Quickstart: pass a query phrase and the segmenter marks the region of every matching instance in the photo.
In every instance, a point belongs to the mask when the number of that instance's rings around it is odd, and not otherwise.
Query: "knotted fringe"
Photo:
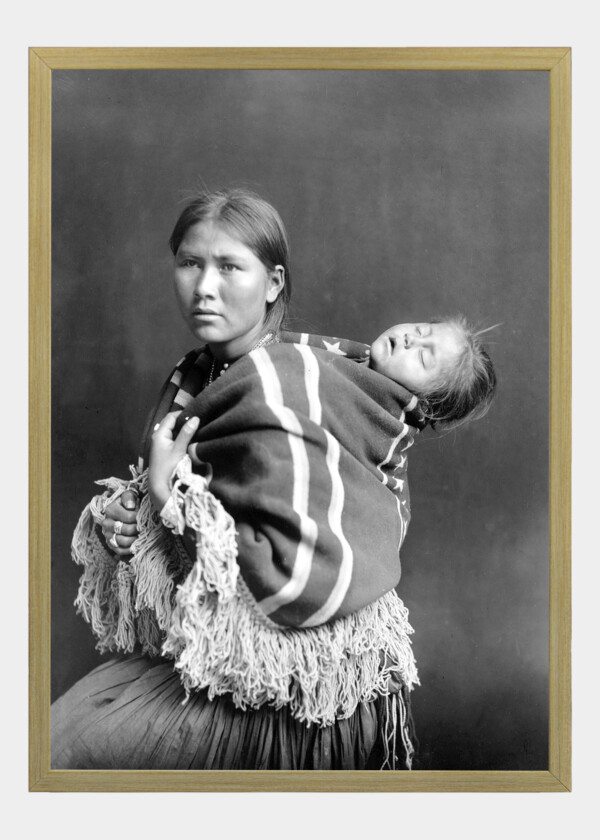
[[[223,601],[214,593],[198,597],[195,583],[203,577],[199,561],[193,572],[178,591],[170,629],[162,653],[175,657],[185,689],[207,689],[209,698],[229,692],[236,707],[257,709],[267,702],[277,708],[287,705],[298,720],[329,726],[337,719],[351,716],[359,704],[390,693],[390,681],[399,679],[410,688],[419,681],[408,634],[413,632],[407,620],[407,610],[394,592],[348,616],[314,628],[294,629],[280,627],[256,615],[256,610],[248,605],[246,588],[240,580],[235,596]]]
[[[227,693],[239,709],[255,709],[267,703],[277,708],[288,706],[295,717],[308,724],[331,725],[337,719],[352,716],[359,703],[385,697],[392,719],[385,733],[400,733],[409,762],[412,754],[399,685],[409,689],[419,682],[409,636],[412,632],[406,607],[393,591],[352,614],[320,626],[300,629],[277,626],[261,612],[238,572],[234,521],[208,489],[208,480],[191,473],[183,463],[172,491],[173,506],[185,510],[185,523],[196,531],[196,561],[193,566],[179,542],[162,524],[145,496],[138,512],[139,537],[133,545],[134,555],[130,564],[120,561],[105,546],[94,524],[101,520],[106,495],[94,498],[82,514],[73,538],[73,559],[85,567],[76,604],[98,638],[98,649],[132,651],[137,641],[145,652],[158,653],[162,637],[162,655],[173,658],[187,692],[206,688],[210,699]],[[396,747],[386,734],[387,763],[395,766]],[[115,493],[125,490],[116,478],[104,482]],[[173,595],[176,583],[186,577]],[[136,480],[143,486],[145,474]]]
[[[388,695],[384,698],[385,706],[385,721],[383,733],[384,760],[380,770],[398,770],[398,758],[397,739],[399,733],[404,751],[404,760],[405,766],[408,770],[412,770],[412,762],[415,751],[413,743],[414,738],[412,718],[409,709],[408,689],[403,688],[400,692]]]
[[[132,652],[138,644],[143,652],[158,656],[171,617],[176,583],[184,577],[191,567],[191,561],[184,550],[177,550],[173,536],[161,526],[158,516],[153,512],[148,495],[143,496],[138,512],[139,535],[132,547],[133,555],[130,563],[121,559],[107,548],[99,529],[106,506],[120,496],[126,489],[133,488],[143,493],[147,488],[147,473],[138,476],[133,469],[134,481],[126,481],[114,477],[96,482],[109,488],[104,493],[94,497],[82,513],[74,533],[72,543],[72,559],[84,567],[75,604],[79,612],[90,625],[98,640],[97,647],[101,652],[112,650]]]
[[[136,586],[135,609],[141,613],[147,608],[155,616],[162,640],[170,623],[176,584],[183,579],[192,567],[192,562],[187,553],[171,533],[161,525],[159,516],[153,508],[148,495],[142,498],[137,518],[138,536],[132,546],[132,557],[130,565],[134,573]]]
[[[257,709],[267,702],[279,709],[286,705],[299,720],[324,725],[352,715],[359,703],[390,693],[390,679],[412,687],[418,680],[409,634],[413,632],[408,621],[408,612],[394,591],[352,614],[315,628],[284,628],[273,623],[260,610],[238,573],[237,550],[232,531],[235,523],[208,489],[208,482],[199,476],[191,476],[191,468],[182,462],[180,474],[182,482],[192,482],[185,493],[185,522],[193,527],[197,535],[197,558],[193,569],[178,590],[170,627],[162,650],[163,654],[174,658],[186,690],[207,689],[209,698],[230,693],[236,707]],[[172,494],[180,492],[176,482]]]
[[[227,600],[235,594],[239,571],[237,560],[237,550],[235,521],[209,489],[210,475],[206,477],[193,472],[190,458],[186,454],[178,464],[172,478],[171,496],[160,515],[163,523],[177,534],[182,534],[185,526],[195,532],[197,565],[191,571],[191,588],[197,601],[201,603],[209,592],[216,593],[220,599]]]

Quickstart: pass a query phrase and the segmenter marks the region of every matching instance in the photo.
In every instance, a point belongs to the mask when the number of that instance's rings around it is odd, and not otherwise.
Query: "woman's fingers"
[[[155,444],[162,445],[166,443],[172,443],[177,444],[177,449],[186,448],[198,426],[200,421],[197,416],[192,417],[185,422],[175,437],[173,435],[178,419],[182,412],[181,410],[176,412],[171,412],[164,417],[161,422],[156,424],[153,433],[153,440]]]
[[[107,544],[109,548],[112,552],[120,555],[131,554],[131,546],[135,541],[137,537],[137,527],[129,525],[121,525],[122,529],[120,533],[116,533],[115,528],[116,523],[110,521],[108,522],[104,521],[102,527],[102,531]],[[126,533],[126,528],[129,533]]]
[[[196,416],[189,419],[181,428],[173,444],[173,454],[180,458],[184,456],[187,452],[188,447],[199,425],[199,418]]]
[[[149,496],[155,510],[160,511],[169,497],[171,490],[171,481],[179,463],[186,454],[187,448],[199,424],[199,417],[193,417],[186,422],[173,440],[173,433],[178,413],[173,413],[162,420],[155,429],[152,439],[148,478]]]
[[[114,554],[124,556],[131,554],[131,546],[137,538],[138,534],[137,519],[137,509],[139,505],[138,495],[133,490],[126,490],[114,501],[106,507],[104,518],[101,525],[102,532],[107,545]]]
[[[131,545],[135,542],[135,537],[130,537],[120,534],[112,536],[110,542],[111,548],[114,548],[115,544],[122,549],[129,549]]]
[[[102,530],[110,537],[115,533],[128,537],[136,537],[138,533],[138,529],[135,523],[132,524],[126,523],[121,520],[108,520],[104,519]]]
[[[123,523],[120,519],[116,521],[109,519],[105,519],[102,524],[102,532],[106,543],[110,551],[120,556],[131,555],[131,546],[137,538],[138,534],[138,530],[136,525]]]
[[[169,412],[161,421],[162,422],[156,424],[153,431],[153,438],[165,436],[165,433],[169,433],[167,437],[172,438],[172,432],[176,424],[177,419],[181,411]]]
[[[131,490],[125,490],[121,496],[121,503],[123,507],[127,510],[136,511],[139,501],[137,493]]]
[[[200,419],[197,415],[187,420],[180,430],[177,437],[177,441],[185,444],[186,450],[189,443],[200,423]]]
[[[107,506],[104,512],[105,516],[105,522],[108,520],[117,521],[121,521],[125,523],[132,524],[136,523],[137,513],[137,508],[127,509],[121,502],[121,497],[116,500]]]
[[[126,556],[132,554],[130,546],[133,542],[133,540],[130,541],[128,545],[121,545],[120,541],[121,537],[117,537],[117,546],[115,547],[114,543],[110,542],[109,547],[110,551],[115,554],[121,556]]]

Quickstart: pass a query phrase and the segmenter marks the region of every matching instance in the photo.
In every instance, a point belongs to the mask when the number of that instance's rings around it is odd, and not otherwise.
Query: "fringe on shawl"
[[[211,477],[210,469],[206,477],[193,472],[191,460],[187,454],[179,462],[171,479],[171,496],[160,513],[161,520],[166,527],[178,535],[182,535],[186,527],[194,531],[196,538],[196,554],[197,562],[192,571],[194,597],[200,602],[212,591],[225,601],[235,594],[239,571],[237,560],[237,550],[235,521],[208,488]]]
[[[155,656],[160,654],[161,646],[171,619],[176,583],[182,580],[191,568],[192,562],[185,551],[167,530],[161,527],[159,517],[153,510],[147,494],[142,496],[138,513],[138,537],[132,546],[132,560],[127,562],[109,550],[101,536],[100,527],[106,507],[126,490],[132,488],[143,494],[147,491],[147,473],[138,476],[132,466],[133,481],[128,481],[113,477],[95,482],[108,488],[105,492],[94,497],[83,511],[74,532],[71,549],[73,560],[84,567],[75,604],[77,610],[90,625],[98,640],[97,650],[132,652],[139,644],[143,652]]]
[[[414,724],[410,710],[410,703],[409,688],[403,686],[401,690],[396,693],[390,694],[382,698],[384,709],[384,721],[381,735],[383,742],[383,762],[380,770],[397,770],[399,758],[398,739],[401,743],[404,751],[404,762],[406,769],[412,770],[412,762],[416,751],[415,746],[416,738],[414,732]]]
[[[178,511],[185,507],[185,520],[196,532],[196,562],[190,574],[178,589],[170,626],[162,653],[175,659],[185,690],[207,689],[209,698],[228,693],[237,707],[255,709],[267,703],[279,708],[288,705],[295,717],[308,723],[330,725],[337,719],[351,716],[359,704],[390,693],[390,681],[395,678],[410,688],[419,681],[409,636],[413,631],[408,621],[408,611],[394,591],[348,616],[316,627],[297,629],[278,626],[261,612],[238,572],[234,521],[208,489],[208,480],[191,472],[191,464],[182,459],[172,493],[171,516],[166,519],[177,529]]]
[[[170,507],[174,517],[170,526],[176,532],[183,511],[185,523],[196,531],[196,563],[185,566],[187,555],[151,507],[147,496],[142,499],[138,515],[139,536],[132,547],[134,556],[130,564],[120,561],[104,545],[94,525],[101,520],[103,507],[131,483],[113,479],[103,481],[114,494],[95,497],[82,514],[73,539],[73,559],[85,567],[76,604],[98,638],[98,649],[132,651],[137,641],[145,652],[172,657],[186,691],[206,688],[209,698],[229,694],[236,707],[256,709],[266,703],[278,708],[288,705],[297,719],[322,726],[352,715],[359,704],[382,697],[386,700],[385,767],[396,767],[396,737],[399,732],[409,769],[413,752],[399,680],[408,691],[419,682],[411,644],[408,611],[394,591],[350,615],[316,627],[297,629],[277,626],[261,612],[238,572],[234,521],[208,489],[208,480],[192,473],[184,459],[175,475]],[[175,582],[189,572],[174,596]],[[143,488],[145,473],[134,481]]]
[[[229,693],[236,707],[256,709],[268,702],[278,708],[288,705],[296,718],[309,724],[330,725],[337,719],[351,716],[359,704],[392,693],[391,680],[400,678],[410,689],[419,682],[408,633],[412,633],[406,609],[394,591],[351,615],[321,626],[299,630],[279,627],[257,615],[257,609],[248,603],[250,596],[241,580],[233,597],[223,602],[213,592],[204,598],[196,596],[195,584],[201,576],[198,565],[178,591],[172,621],[162,652],[174,657],[186,690],[207,688],[209,698]]]

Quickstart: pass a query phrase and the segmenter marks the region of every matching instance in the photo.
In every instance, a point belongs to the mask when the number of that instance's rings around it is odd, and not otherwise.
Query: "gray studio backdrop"
[[[167,239],[183,203],[198,186],[248,185],[279,208],[292,240],[293,328],[369,341],[390,324],[461,312],[482,325],[501,324],[489,337],[500,381],[498,397],[486,419],[452,435],[425,434],[408,455],[413,518],[402,553],[403,573],[399,591],[410,611],[421,683],[412,696],[420,744],[419,769],[547,769],[548,609],[548,74],[540,72],[372,71],[101,71],[53,72],[52,619],[53,698],[101,661],[89,629],[73,608],[79,570],[70,560],[69,541],[80,511],[96,490],[93,479],[128,474],[148,409],[172,365],[195,344],[176,312]]]

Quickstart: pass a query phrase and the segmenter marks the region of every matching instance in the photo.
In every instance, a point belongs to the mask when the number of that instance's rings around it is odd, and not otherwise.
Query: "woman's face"
[[[433,323],[401,324],[388,329],[372,343],[370,357],[370,367],[416,393],[426,392],[431,385],[439,380],[440,374],[455,362],[464,348],[465,342],[461,330],[451,322]]]
[[[224,361],[234,359],[249,351],[262,336],[267,304],[274,302],[284,285],[284,271],[281,265],[270,271],[249,248],[225,230],[218,222],[198,222],[188,229],[176,253],[174,276],[176,297],[183,317],[195,337],[202,342],[208,343],[215,357]]]

